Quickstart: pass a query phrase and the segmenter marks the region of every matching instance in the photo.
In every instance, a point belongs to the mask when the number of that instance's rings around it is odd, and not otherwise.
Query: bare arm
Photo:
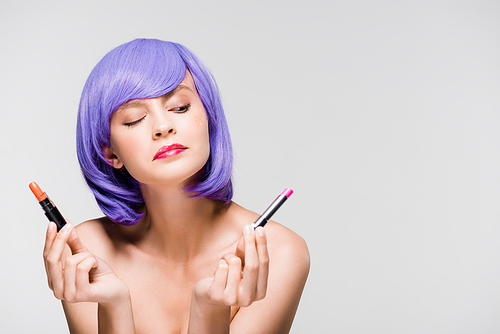
[[[230,307],[234,305],[242,305],[249,306],[255,301],[265,297],[267,286],[269,263],[269,258],[267,250],[267,240],[264,230],[261,226],[256,232],[250,225],[245,225],[243,233],[244,254],[238,254],[238,250],[233,254],[226,254],[219,262],[214,276],[202,280],[196,284],[191,301],[191,310],[189,322],[188,333],[209,333],[213,334],[220,333],[229,333],[230,317]]]
[[[49,287],[53,290],[55,297],[62,300],[71,333],[96,333],[99,328],[99,333],[135,333],[129,292],[127,286],[115,274],[107,263],[93,255],[82,243],[73,227],[68,223],[58,234],[54,223],[50,223],[47,233],[44,251],[44,258]]]
[[[80,303],[69,303],[63,300],[62,303],[70,333],[75,334],[115,333],[135,333],[131,307],[130,298],[126,298],[123,302],[112,306],[95,303],[84,302]]]
[[[231,333],[236,334],[265,333],[274,334],[289,333],[309,272],[310,262],[307,246],[304,240],[292,232],[288,231],[278,231],[280,241],[270,243],[270,270],[267,294],[263,300],[255,302],[250,307],[241,307],[231,323]],[[268,235],[272,235],[271,228]]]
[[[219,263],[214,278],[201,281],[197,286],[205,284],[205,290],[201,289],[198,293],[193,293],[189,329],[189,333],[282,333],[288,333],[292,324],[309,271],[309,254],[305,242],[293,232],[277,224],[271,224],[275,226],[270,228],[272,245],[269,250],[270,256],[267,251],[267,238],[256,233],[251,235],[245,235],[244,256],[239,263],[237,256],[225,256]],[[231,323],[229,310],[229,305],[239,305],[241,307]],[[243,275],[239,274],[243,263]],[[238,290],[233,288],[239,286]]]

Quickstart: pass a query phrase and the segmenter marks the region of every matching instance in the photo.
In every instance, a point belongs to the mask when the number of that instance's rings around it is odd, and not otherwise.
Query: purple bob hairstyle
[[[187,190],[193,193],[195,197],[204,197],[229,203],[234,195],[231,178],[232,170],[232,149],[229,132],[216,82],[210,72],[193,53],[180,44],[152,39],[136,39],[112,50],[96,65],[85,84],[80,101],[77,124],[77,155],[85,179],[93,193],[101,210],[111,221],[126,225],[134,225],[144,216],[144,203],[139,184],[128,172],[115,169],[109,165],[103,151],[104,146],[110,146],[110,120],[113,113],[124,103],[133,99],[155,98],[166,94],[176,88],[184,78],[187,70],[191,73],[200,98],[207,114],[209,131],[210,153],[208,160],[198,175],[196,182],[188,186]]]

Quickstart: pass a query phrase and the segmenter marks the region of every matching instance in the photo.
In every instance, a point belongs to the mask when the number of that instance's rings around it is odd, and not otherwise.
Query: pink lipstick
[[[293,190],[289,188],[286,188],[271,204],[265,211],[251,226],[255,229],[260,226],[264,227],[272,216],[281,206],[292,194]]]
[[[155,155],[153,159],[153,160],[162,159],[170,157],[177,155],[181,153],[188,148],[180,144],[176,143],[170,145],[161,147]]]

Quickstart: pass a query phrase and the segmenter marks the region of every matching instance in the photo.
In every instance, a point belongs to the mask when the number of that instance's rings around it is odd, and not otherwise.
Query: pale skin
[[[189,72],[174,93],[158,98],[128,101],[111,118],[111,146],[103,148],[110,165],[116,168],[126,167],[127,171],[140,182],[146,208],[144,218],[136,225],[128,227],[112,223],[105,218],[87,221],[73,228],[70,223],[57,234],[54,222],[49,224],[45,244],[44,257],[49,286],[62,302],[71,333],[288,333],[292,323],[309,270],[309,254],[304,240],[286,227],[274,222],[255,231],[249,226],[259,215],[233,203],[225,205],[206,198],[193,198],[184,188],[204,165],[210,152],[206,115]],[[185,147],[180,154],[163,159],[154,159],[159,148],[176,142]]]

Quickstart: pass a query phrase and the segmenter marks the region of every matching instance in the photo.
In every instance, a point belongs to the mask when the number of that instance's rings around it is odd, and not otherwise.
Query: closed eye
[[[135,121],[130,122],[126,123],[123,124],[125,125],[127,125],[125,126],[130,127],[140,123],[146,116],[145,114],[143,117]]]
[[[181,114],[186,112],[191,108],[191,104],[187,104],[187,105],[180,107],[172,108],[168,110],[170,111],[174,111],[172,112],[177,113]]]

